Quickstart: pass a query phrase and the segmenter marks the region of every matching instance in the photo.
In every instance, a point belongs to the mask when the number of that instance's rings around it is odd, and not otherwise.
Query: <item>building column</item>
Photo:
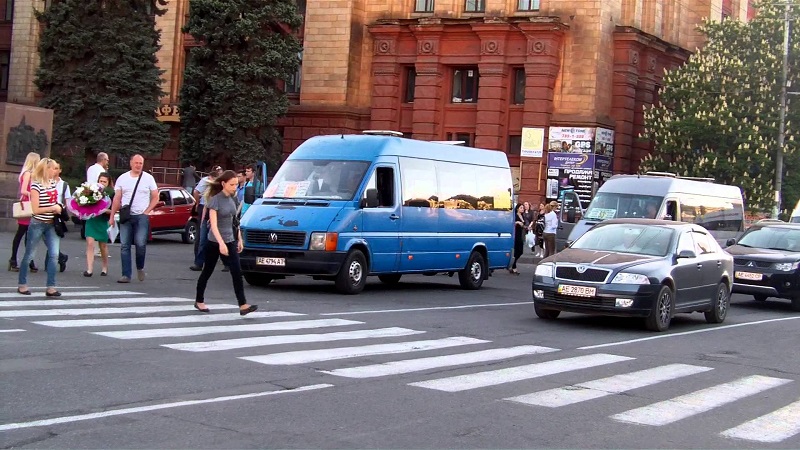
[[[507,112],[509,104],[508,91],[508,67],[505,60],[505,49],[508,36],[511,27],[508,23],[481,23],[472,25],[472,29],[480,37],[479,84],[474,147],[501,150],[506,149],[507,123]]]
[[[8,94],[8,101],[14,103],[32,105],[36,104],[36,89],[34,81],[40,60],[38,50],[40,31],[39,23],[34,14],[34,9],[44,10],[44,0],[15,0],[11,42]]]
[[[616,123],[615,129],[614,158],[613,166],[616,173],[632,173],[633,146],[636,136],[635,125],[635,113],[637,102],[637,87],[639,83],[639,68],[640,53],[644,46],[639,41],[640,36],[627,33],[616,33],[614,42],[615,50],[614,61],[612,106],[610,116]]]
[[[415,97],[413,107],[413,126],[412,131],[414,139],[427,140],[441,140],[443,132],[442,127],[443,117],[444,79],[444,67],[440,63],[439,58],[440,39],[445,27],[441,25],[418,25],[410,27],[417,41],[416,80]]]
[[[374,38],[372,73],[371,123],[370,128],[384,130],[400,130],[400,109],[402,74],[401,67],[397,61],[397,42],[402,27],[381,25],[383,26],[369,28]]]
[[[655,98],[656,89],[655,76],[656,63],[657,59],[653,52],[647,48],[640,57],[639,75],[636,88],[636,99],[633,113],[633,131],[635,137],[644,131],[644,108],[653,105]],[[651,153],[653,147],[650,140],[635,139],[633,142],[631,156],[629,162],[630,165],[627,173],[634,173],[638,172],[640,162],[647,154]]]

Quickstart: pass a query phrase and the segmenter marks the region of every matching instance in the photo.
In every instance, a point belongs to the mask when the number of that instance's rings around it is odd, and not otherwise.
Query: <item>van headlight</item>
[[[639,285],[650,284],[650,279],[646,276],[641,274],[637,274],[620,272],[615,276],[611,282],[613,284],[637,284]]]
[[[535,269],[535,275],[543,277],[553,278],[554,266],[553,264],[538,264]]]
[[[775,270],[782,271],[792,271],[797,269],[800,265],[800,261],[796,262],[792,262],[776,263],[773,266]]]
[[[309,250],[320,251],[335,251],[338,243],[338,233],[313,232],[311,235],[309,245]]]

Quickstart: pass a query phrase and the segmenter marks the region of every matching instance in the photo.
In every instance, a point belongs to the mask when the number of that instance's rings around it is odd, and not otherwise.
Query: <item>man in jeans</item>
[[[118,177],[115,186],[115,192],[110,215],[109,225],[114,226],[115,215],[123,205],[130,205],[130,220],[125,223],[120,223],[121,256],[122,264],[122,276],[117,282],[122,283],[130,283],[132,275],[131,260],[131,243],[135,244],[137,275],[139,281],[144,281],[145,277],[144,269],[146,252],[146,245],[149,235],[149,214],[155,207],[158,201],[158,189],[154,177],[143,170],[144,158],[137,154],[130,158],[131,170]]]

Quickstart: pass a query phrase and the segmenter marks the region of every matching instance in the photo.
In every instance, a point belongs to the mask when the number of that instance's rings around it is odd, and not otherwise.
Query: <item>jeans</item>
[[[210,224],[208,220],[204,220],[206,221],[201,222],[200,227],[199,234],[197,238],[198,246],[195,254],[194,265],[198,267],[203,267],[205,259],[206,249],[208,245],[208,238],[210,230]]]
[[[221,255],[219,249],[219,244],[214,242],[209,242],[205,252],[205,259],[203,269],[197,282],[196,295],[196,303],[204,303],[204,293],[208,282],[215,269],[218,260]],[[239,306],[245,305],[247,302],[245,297],[239,255],[237,251],[237,240],[226,244],[229,254],[227,258],[233,283],[234,290]]]
[[[47,276],[47,288],[54,288],[56,285],[57,259],[60,246],[60,239],[56,233],[53,223],[42,222],[32,218],[28,227],[25,252],[21,262],[18,280],[19,285],[27,285],[27,278],[28,266],[34,255],[34,250],[40,240],[44,240],[48,252],[46,268]]]
[[[146,245],[149,234],[149,216],[144,214],[132,214],[129,221],[120,225],[121,256],[122,268],[122,276],[131,278],[132,274],[131,259],[131,245],[134,244],[136,249],[136,267],[138,271],[144,269],[146,252]]]

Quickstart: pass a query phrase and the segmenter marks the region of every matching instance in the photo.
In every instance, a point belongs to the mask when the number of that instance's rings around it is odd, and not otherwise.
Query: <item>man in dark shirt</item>
[[[189,163],[188,166],[182,169],[182,185],[187,191],[191,193],[199,180],[199,178],[197,175],[195,166],[191,163]]]

